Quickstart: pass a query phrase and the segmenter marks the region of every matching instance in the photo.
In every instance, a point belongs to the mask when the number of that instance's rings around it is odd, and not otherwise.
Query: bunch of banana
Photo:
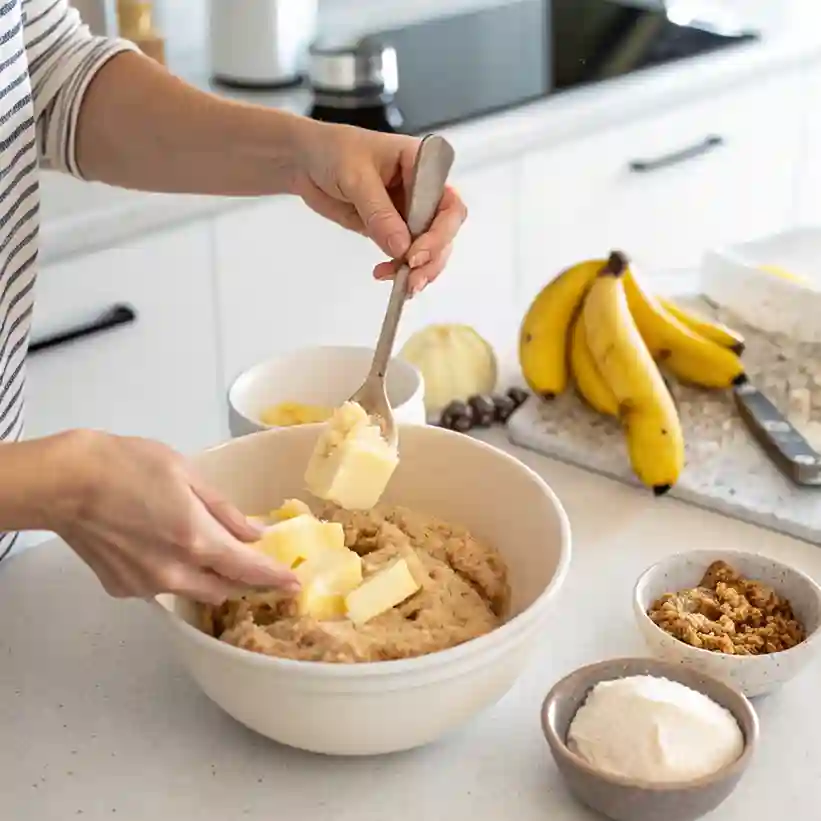
[[[521,326],[519,354],[523,374],[532,391],[549,399],[563,392],[572,378],[579,396],[596,411],[619,419],[625,431],[631,464],[638,478],[661,495],[677,481],[684,464],[683,436],[675,404],[660,367],[682,381],[710,388],[726,388],[744,378],[744,369],[739,357],[745,340],[735,330],[689,311],[668,300],[651,295],[641,287],[624,254],[614,251],[607,260],[593,259],[568,268],[541,290],[531,305]]]

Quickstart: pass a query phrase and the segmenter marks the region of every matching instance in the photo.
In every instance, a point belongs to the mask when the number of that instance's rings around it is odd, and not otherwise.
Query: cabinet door
[[[305,346],[325,344],[373,344],[389,293],[389,285],[372,280],[371,269],[381,258],[378,250],[366,238],[345,230],[317,216],[295,197],[276,197],[215,219],[215,254],[225,376],[229,382],[246,367],[284,351]]]
[[[516,275],[516,217],[515,168],[512,164],[502,164],[454,174],[453,181],[468,208],[468,219],[460,232],[447,267],[437,281],[409,303],[405,310],[399,336],[400,343],[414,331],[429,323],[466,323],[472,325],[502,352],[512,349],[516,343],[511,330],[518,326],[515,310],[517,288],[521,287]]]
[[[785,228],[790,218],[800,139],[800,87],[796,75],[789,74],[657,113],[563,145],[530,154],[523,161],[521,213],[523,265],[528,297],[565,265],[621,247],[646,269],[677,269],[698,265],[704,251],[714,245],[745,240]]]
[[[225,429],[219,389],[210,233],[205,223],[163,233],[130,244],[46,267],[39,276],[28,369],[27,435],[33,437],[76,427],[96,428],[116,433],[157,438],[187,453],[217,442]],[[59,344],[60,336],[86,326],[89,332]],[[101,329],[106,316],[113,322],[107,330]],[[57,336],[57,344],[42,347],[44,342]]]
[[[252,364],[288,349],[319,344],[375,344],[387,303],[390,285],[372,281],[371,270],[382,256],[369,240],[343,230],[314,214],[296,199],[281,197],[217,218],[215,246],[225,374],[228,381]],[[410,302],[403,317],[398,343],[422,325],[436,321],[472,323],[494,341],[507,341],[514,302],[514,177],[509,165],[454,174],[453,180],[468,204],[470,216],[455,247],[448,269],[436,284]]]

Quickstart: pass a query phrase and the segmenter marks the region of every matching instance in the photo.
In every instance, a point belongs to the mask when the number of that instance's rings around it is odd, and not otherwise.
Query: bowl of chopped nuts
[[[735,550],[695,550],[669,556],[650,567],[640,576],[634,588],[633,607],[637,624],[652,655],[662,660],[679,664],[712,676],[732,685],[751,698],[771,693],[793,678],[802,670],[817,651],[821,630],[821,587],[804,572],[769,557]]]

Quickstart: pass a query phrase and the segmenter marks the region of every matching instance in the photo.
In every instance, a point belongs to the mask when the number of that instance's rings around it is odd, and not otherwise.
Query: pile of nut
[[[789,601],[761,581],[744,578],[726,562],[716,561],[708,567],[699,585],[695,588],[665,594],[652,604],[647,614],[655,624],[675,638],[696,648],[734,655],[758,655],[777,652],[794,647],[806,638],[805,628],[795,615]]]
[[[498,423],[505,424],[514,411],[522,405],[529,395],[525,389],[518,387],[511,387],[506,393],[495,395],[476,395],[469,397],[466,401],[456,400],[449,403],[442,411],[439,422],[439,426],[455,431],[465,433],[475,428],[486,428]]]

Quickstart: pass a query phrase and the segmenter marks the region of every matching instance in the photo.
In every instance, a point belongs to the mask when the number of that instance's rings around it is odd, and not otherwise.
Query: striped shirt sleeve
[[[96,73],[110,58],[123,51],[136,50],[136,46],[128,41],[93,36],[76,11],[67,0],[23,0],[25,44],[30,73],[37,129],[38,158],[42,167],[66,172],[82,178],[76,156],[77,126],[84,95]]]

